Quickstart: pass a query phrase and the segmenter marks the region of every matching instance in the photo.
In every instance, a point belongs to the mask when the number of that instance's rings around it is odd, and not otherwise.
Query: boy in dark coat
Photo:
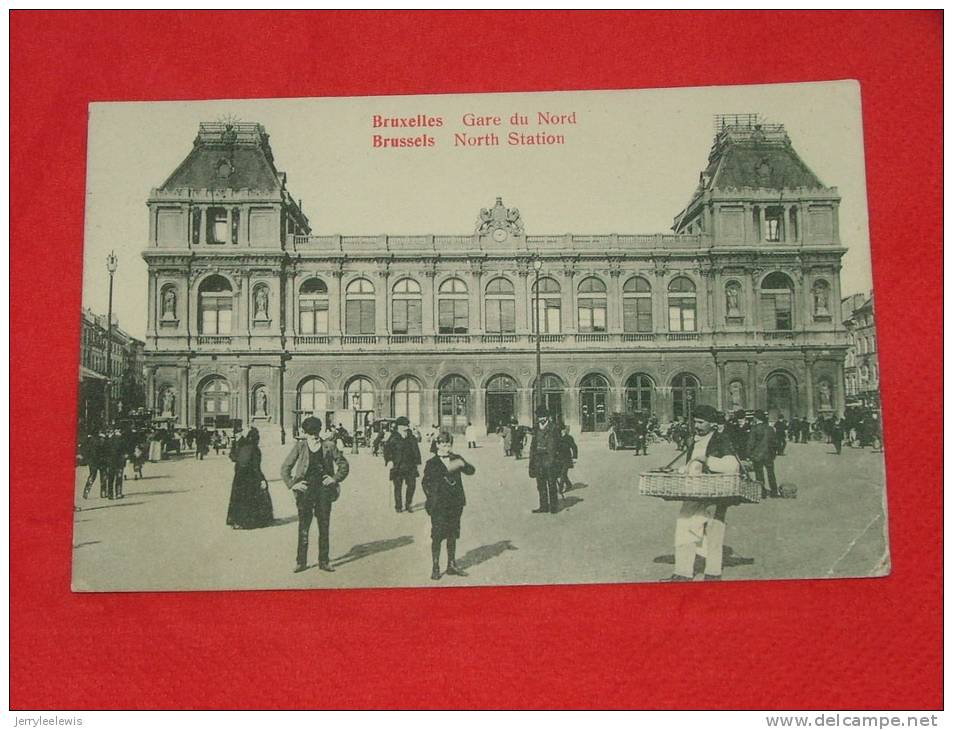
[[[461,475],[473,475],[476,469],[460,456],[451,452],[452,437],[443,431],[436,439],[437,454],[426,462],[422,483],[426,498],[426,509],[431,519],[432,557],[433,562],[431,580],[441,579],[440,562],[441,542],[447,540],[447,575],[466,576],[466,572],[455,563],[456,542],[460,534],[460,521],[466,501]]]

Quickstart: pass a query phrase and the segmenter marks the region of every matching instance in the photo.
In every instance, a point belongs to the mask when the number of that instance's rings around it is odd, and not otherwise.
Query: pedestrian
[[[762,496],[780,497],[774,467],[776,447],[775,432],[767,422],[767,417],[764,411],[757,410],[754,415],[755,424],[750,431],[746,451],[747,456],[752,462],[755,476],[762,486]],[[767,477],[767,484],[770,489],[765,489],[765,473]]]
[[[82,455],[88,467],[89,473],[83,489],[83,500],[87,499],[90,491],[98,476],[100,480],[101,496],[105,496],[105,485],[106,477],[105,473],[103,439],[103,435],[96,432],[90,432],[84,441],[82,449]]]
[[[147,459],[147,448],[143,437],[141,436],[136,439],[134,444],[131,456],[131,460],[134,471],[134,478],[137,480],[143,478],[143,468],[144,464]]]
[[[691,581],[694,576],[694,562],[697,553],[705,556],[704,580],[721,580],[727,505],[722,501],[706,499],[684,500],[676,522],[675,539],[675,571],[668,581]],[[710,473],[739,473],[740,465],[729,436],[716,428],[722,421],[721,415],[711,406],[699,405],[694,408],[694,440],[690,434],[686,462],[678,471],[691,475]]]
[[[437,454],[429,459],[425,466],[422,486],[426,496],[426,510],[431,520],[432,580],[439,580],[441,576],[440,565],[441,543],[447,541],[447,575],[466,577],[466,572],[456,564],[456,543],[460,536],[461,517],[466,501],[462,480],[463,475],[473,475],[476,469],[460,456],[451,452],[452,437],[444,431],[436,438]]]
[[[633,427],[635,455],[647,455],[648,430],[646,422],[642,416],[637,416],[634,422]]]
[[[298,532],[296,566],[294,572],[306,570],[310,528],[313,517],[317,518],[319,538],[319,569],[328,572],[335,572],[330,563],[330,517],[333,502],[340,496],[340,483],[348,476],[349,464],[333,442],[321,440],[322,424],[320,419],[312,416],[304,419],[301,428],[305,435],[304,439],[296,442],[281,468],[281,475],[286,486],[294,492],[298,515]]]
[[[834,446],[836,455],[840,455],[842,451],[842,444],[844,436],[844,423],[843,419],[834,419],[830,430],[831,442]]]
[[[472,422],[468,422],[465,431],[465,439],[467,444],[467,448],[476,448],[476,429]]]
[[[525,433],[525,429],[514,420],[511,429],[511,450],[516,460],[522,459],[523,452],[526,434]]]
[[[508,457],[512,455],[512,429],[510,424],[507,423],[502,426],[502,439],[504,452],[504,456]]]
[[[386,443],[384,456],[385,466],[390,462],[391,466],[389,477],[393,485],[395,511],[399,513],[403,511],[411,514],[413,499],[416,488],[416,481],[419,475],[418,467],[421,463],[421,457],[417,440],[410,434],[409,421],[405,416],[397,417],[395,424],[396,430]],[[405,499],[402,500],[402,489],[406,488]]]
[[[113,429],[106,438],[105,451],[106,472],[107,476],[106,483],[106,498],[111,500],[123,498],[123,481],[126,458],[126,453],[124,440],[119,430]]]
[[[274,522],[273,508],[267,481],[261,469],[260,435],[256,428],[250,428],[246,436],[233,443],[229,456],[235,464],[234,473],[226,521],[234,529],[252,529],[268,526]]]
[[[779,414],[774,426],[775,434],[776,432],[777,456],[784,455],[787,439],[787,426],[783,414]]]
[[[555,514],[558,510],[558,490],[557,481],[560,473],[559,460],[560,431],[544,406],[539,406],[536,412],[537,421],[532,433],[528,470],[530,479],[536,479],[540,507],[532,511],[536,514],[549,513]]]
[[[576,443],[570,433],[569,426],[564,423],[561,428],[560,438],[558,450],[559,474],[557,481],[558,490],[560,495],[564,495],[566,491],[572,489],[572,483],[568,476],[568,470],[573,467],[575,459],[578,459],[578,448]]]

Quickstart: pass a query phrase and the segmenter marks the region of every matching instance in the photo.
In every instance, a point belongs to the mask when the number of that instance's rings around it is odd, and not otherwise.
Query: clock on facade
[[[496,228],[492,235],[495,241],[499,242],[503,242],[507,237],[507,233],[505,229],[501,228]]]

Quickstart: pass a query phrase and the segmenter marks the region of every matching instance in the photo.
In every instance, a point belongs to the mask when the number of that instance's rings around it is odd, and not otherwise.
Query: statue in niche
[[[826,381],[820,381],[818,385],[818,392],[819,404],[821,409],[832,409],[832,392],[830,383]]]
[[[745,409],[744,398],[744,387],[742,381],[734,380],[728,386],[729,401],[727,410],[732,412]]]
[[[829,309],[829,295],[827,286],[819,282],[813,286],[814,315],[820,315],[825,316],[830,314]]]
[[[730,317],[736,317],[741,316],[740,299],[740,288],[737,283],[732,283],[727,286],[726,291],[727,315]]]
[[[268,320],[268,293],[266,287],[259,287],[255,292],[254,298],[255,302],[255,320]]]
[[[161,316],[163,320],[176,320],[176,295],[174,287],[168,287],[165,291],[162,298],[162,314]]]
[[[161,401],[162,409],[162,416],[174,416],[175,398],[172,389],[166,389],[163,393]]]
[[[254,414],[257,416],[262,416],[267,415],[267,395],[264,388],[260,388],[256,391],[255,398],[255,409]]]

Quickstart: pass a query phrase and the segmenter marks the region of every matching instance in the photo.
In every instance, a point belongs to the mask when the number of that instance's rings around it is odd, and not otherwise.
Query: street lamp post
[[[106,392],[104,413],[105,419],[105,425],[109,425],[111,420],[110,407],[111,403],[112,377],[111,361],[112,347],[112,316],[113,284],[114,274],[117,269],[118,263],[118,259],[112,250],[106,259],[106,265],[109,276],[106,351]]]
[[[533,267],[535,272],[534,295],[534,316],[536,340],[535,344],[536,348],[536,377],[534,391],[534,398],[532,419],[535,419],[537,410],[541,402],[541,339],[539,309],[539,280],[542,263],[541,258],[537,257],[533,259]]]
[[[352,395],[353,424],[352,441],[352,454],[356,455],[359,454],[358,437],[358,426],[360,395],[356,393]]]

